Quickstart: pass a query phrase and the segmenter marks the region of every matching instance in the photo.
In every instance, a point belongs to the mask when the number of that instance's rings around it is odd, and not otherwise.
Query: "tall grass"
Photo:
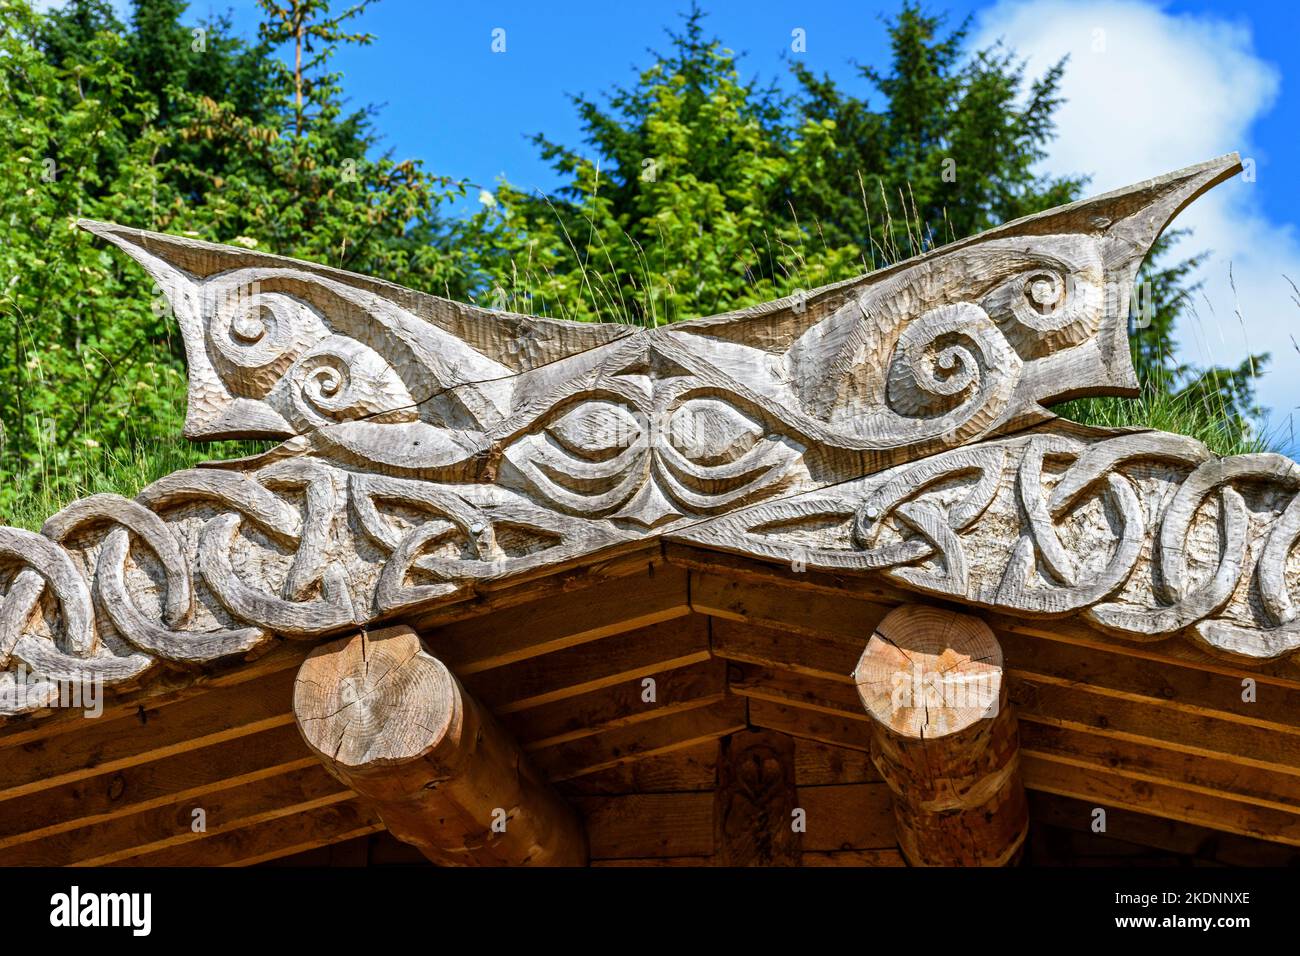
[[[230,459],[259,452],[269,447],[267,442],[237,441],[195,443],[181,437],[183,418],[178,409],[167,429],[174,437],[164,439],[142,438],[128,430],[122,442],[112,447],[86,450],[64,465],[50,464],[58,461],[60,456],[45,453],[50,449],[39,449],[38,459],[46,464],[14,476],[13,481],[23,491],[0,517],[0,523],[37,531],[47,518],[72,501],[98,493],[114,493],[132,498],[148,484],[175,471],[190,468],[203,461]]]
[[[1054,406],[1052,410],[1064,418],[1089,425],[1114,428],[1144,428],[1186,435],[1199,440],[1217,455],[1228,456],[1273,450],[1274,443],[1269,436],[1234,416],[1225,408],[1215,407],[1214,403],[1198,400],[1187,393],[1174,393],[1145,387],[1137,398],[1104,397],[1073,400]]]

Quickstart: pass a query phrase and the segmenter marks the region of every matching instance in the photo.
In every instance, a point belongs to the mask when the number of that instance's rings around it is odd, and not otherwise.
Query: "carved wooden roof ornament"
[[[51,680],[138,681],[159,664],[192,665],[253,653],[276,637],[314,639],[473,596],[478,588],[590,559],[653,536],[817,568],[881,573],[907,588],[1017,615],[1082,614],[1096,626],[1131,641],[1185,634],[1238,659],[1271,659],[1300,647],[1290,554],[1300,532],[1300,465],[1273,453],[1218,460],[1193,439],[1153,432],[1103,432],[1055,422],[1044,405],[1073,396],[1134,394],[1128,335],[1129,299],[1137,269],[1158,234],[1186,203],[1240,170],[1236,154],[1027,218],[862,277],[737,312],[655,328],[567,322],[485,310],[307,262],[102,223],[81,224],[138,260],[168,297],[184,335],[189,371],[187,438],[267,437],[285,440],[266,455],[171,474],[130,498],[96,494],[53,515],[39,533],[0,528],[7,573],[0,624],[0,713],[37,709]]]

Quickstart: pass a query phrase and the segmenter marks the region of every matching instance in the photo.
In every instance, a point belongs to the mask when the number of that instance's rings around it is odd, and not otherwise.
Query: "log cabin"
[[[1300,860],[1300,627],[1293,598],[1300,575],[1300,465],[1272,452],[1220,458],[1183,435],[1076,426],[1048,407],[1073,396],[1135,394],[1129,347],[1132,283],[1151,244],[1184,205],[1241,170],[1235,154],[1001,226],[856,279],[729,314],[653,328],[577,323],[484,310],[314,264],[103,223],[82,226],[135,259],[166,294],[185,339],[189,380],[186,437],[276,439],[267,453],[172,473],[130,497],[99,494],[64,507],[38,532],[0,528],[0,863],[11,866],[726,866],[1293,865]]]

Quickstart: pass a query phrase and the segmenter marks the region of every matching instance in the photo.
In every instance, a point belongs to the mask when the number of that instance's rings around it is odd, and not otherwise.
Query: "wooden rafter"
[[[425,652],[417,635],[407,627],[355,635],[317,648],[302,665],[295,682],[294,713],[306,743],[328,771],[370,803],[393,834],[418,848],[433,861],[445,865],[583,865],[587,860],[585,832],[576,814],[540,775],[510,735],[469,695],[442,662]]]

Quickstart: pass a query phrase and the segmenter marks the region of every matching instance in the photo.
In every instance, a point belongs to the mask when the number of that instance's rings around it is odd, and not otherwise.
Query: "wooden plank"
[[[502,720],[528,751],[595,734],[607,730],[718,702],[726,695],[726,666],[723,661],[707,659],[703,661],[652,674],[654,681],[654,700],[645,700],[648,691],[639,674],[614,685],[523,711],[501,715]]]
[[[714,827],[712,793],[639,794],[620,796],[579,798],[576,803],[586,822],[592,860],[690,857],[707,857],[713,854]]]
[[[1231,866],[1300,866],[1300,849],[1118,808],[1112,808],[1107,811],[1105,836],[1114,841],[1126,841],[1145,850],[1155,848]],[[1029,794],[1031,816],[1037,825],[1062,828],[1079,833],[1078,847],[1100,837],[1092,831],[1094,802],[1035,791]]]
[[[548,597],[499,612],[439,627],[422,634],[434,654],[462,677],[481,671],[689,614],[688,573],[679,568],[651,564],[647,573],[618,579],[600,587]]]
[[[675,751],[647,757],[566,780],[558,785],[563,793],[571,795],[606,795],[639,793],[712,790],[716,784],[717,745],[715,740],[710,740]]]
[[[296,669],[310,650],[310,642],[280,641],[264,654],[253,660],[228,663],[208,671],[168,671],[152,678],[142,687],[131,689],[106,688],[103,710],[95,720],[101,722],[136,716],[144,709],[152,713],[166,706],[224,689],[237,687],[276,672]],[[66,732],[82,733],[88,725],[82,711],[73,709],[51,709],[5,718],[0,717],[0,749],[28,744]]]
[[[382,826],[375,814],[358,800],[350,800],[267,821],[188,843],[115,861],[113,866],[247,866],[321,846],[340,842],[380,830]]]
[[[251,783],[240,783],[211,792],[198,799],[161,806],[8,848],[3,855],[3,864],[13,866],[103,865],[132,856],[205,839],[235,829],[350,799],[352,794],[320,766],[315,765]],[[206,831],[197,833],[192,829],[195,809],[204,811]]]
[[[813,637],[824,636],[849,642],[858,641],[858,655],[879,622],[890,609],[889,605],[860,599],[849,594],[832,594],[805,590],[766,586],[752,581],[706,572],[693,572],[691,580],[691,605],[695,610],[720,618],[767,625],[772,628]],[[857,661],[855,656],[848,669]]]
[[[1086,686],[1071,686],[1040,675],[1008,674],[1008,687],[1011,700],[1026,719],[1076,729],[1082,729],[1140,743],[1147,741],[1189,753],[1218,757],[1253,766],[1290,768],[1292,772],[1300,771],[1300,736],[1268,731],[1230,719],[1176,711],[1104,693]]]
[[[470,673],[462,680],[468,690],[498,713],[507,714],[655,674],[677,667],[708,660],[710,656],[708,618],[698,615],[692,615],[565,648],[492,669]]]
[[[719,742],[718,779],[714,810],[716,861],[719,866],[799,866],[802,834],[794,826],[797,803],[793,739],[776,731],[745,730],[727,736]]]
[[[712,628],[714,653],[722,658],[791,671],[851,685],[853,669],[867,642],[855,635],[849,636],[814,635],[724,619],[717,619]]]
[[[1118,654],[1147,660],[1158,665],[1182,665],[1238,679],[1249,676],[1261,682],[1294,690],[1300,689],[1300,663],[1289,657],[1271,661],[1258,661],[1246,666],[1212,654],[1177,635],[1162,641],[1136,643],[1101,632],[1071,617],[1036,620],[1014,617],[990,611],[983,615],[997,634],[1011,633],[1068,642],[1104,654]]]
[[[293,719],[290,707],[295,671],[283,670],[254,681],[171,704],[157,710],[143,709],[138,716],[98,722],[79,733],[60,734],[24,747],[22,760],[0,760],[0,800],[113,770],[120,769],[291,723]]]
[[[1125,809],[1270,841],[1300,846],[1300,814],[1249,804],[1219,796],[1196,792],[1171,785],[1134,780],[1058,762],[1038,754],[1023,754],[1021,760],[1026,788],[1091,801],[1095,807]]]
[[[541,575],[495,582],[480,582],[480,590],[468,599],[425,609],[417,607],[401,614],[400,620],[422,634],[452,624],[497,613],[548,598],[583,592],[593,592],[625,578],[645,576],[653,566],[656,572],[666,566],[660,541],[631,542],[604,550],[594,561],[590,555],[578,556],[573,561],[547,567]],[[382,623],[400,623],[396,618]]]
[[[799,806],[806,811],[807,830],[803,835],[804,851],[824,851],[870,849],[892,849],[896,847],[895,822],[889,790],[884,783],[798,787]]]
[[[705,740],[716,738],[746,728],[746,707],[743,698],[728,696],[718,703],[623,727],[532,752],[531,756],[537,766],[554,781],[565,780],[649,756],[680,750]]]
[[[817,594],[834,601],[854,600],[888,607],[916,599],[915,594],[893,585],[876,574],[826,572],[813,570],[793,572],[788,563],[731,554],[676,542],[665,542],[664,554],[669,563],[698,572],[692,582],[693,596],[699,595],[700,610],[721,615],[730,614],[730,609],[703,595],[703,580],[706,575],[739,581],[754,589],[790,596],[799,593]],[[1240,679],[1247,676],[1282,687],[1300,690],[1300,661],[1289,657],[1242,666],[1216,656],[1177,636],[1161,642],[1133,643],[1099,631],[1071,616],[1033,620],[985,611],[983,615],[1000,639],[1005,632],[1074,643],[1101,653],[1115,653],[1140,658],[1158,664],[1173,663]]]
[[[101,823],[132,813],[202,797],[213,790],[235,784],[252,783],[269,776],[316,765],[317,761],[309,754],[295,726],[290,724],[146,763],[61,784],[0,803],[0,848],[92,824]]]
[[[733,693],[748,697],[858,720],[869,720],[869,716],[863,707],[855,685],[821,675],[817,676],[757,664],[733,662],[731,666],[729,685]]]
[[[690,543],[668,540],[663,543],[663,556],[668,563],[698,572],[691,583],[696,586],[696,577],[707,574],[741,581],[760,588],[789,589],[838,597],[848,596],[862,601],[877,602],[890,607],[916,598],[914,593],[891,583],[881,576],[857,571],[839,572],[809,568],[795,572],[789,562],[716,550]]]
[[[874,766],[869,755],[863,751],[834,746],[805,738],[796,738],[795,743],[795,763],[796,783],[800,786],[880,782],[881,778]]]
[[[1168,783],[1209,794],[1223,794],[1245,802],[1290,811],[1300,811],[1300,776],[1161,747],[1147,742],[1140,743],[1022,719],[1020,728],[1022,749],[1057,761],[1155,783]]]
[[[1291,733],[1300,732],[1300,689],[1257,681],[1255,701],[1244,702],[1241,676],[1205,670],[1172,661],[1156,661],[1111,650],[1103,651],[1078,644],[1009,632],[998,635],[1008,669],[1026,675],[1042,675],[1058,682],[1085,684],[1140,703],[1157,702],[1162,708],[1235,720],[1248,724]]]
[[[808,867],[900,867],[908,865],[901,854],[897,849],[873,849],[869,850],[849,850],[805,852],[802,856],[802,865]]]
[[[780,731],[798,737],[865,752],[870,751],[871,727],[869,721],[843,717],[823,712],[809,710],[763,700],[750,699],[749,720],[752,725]]]

